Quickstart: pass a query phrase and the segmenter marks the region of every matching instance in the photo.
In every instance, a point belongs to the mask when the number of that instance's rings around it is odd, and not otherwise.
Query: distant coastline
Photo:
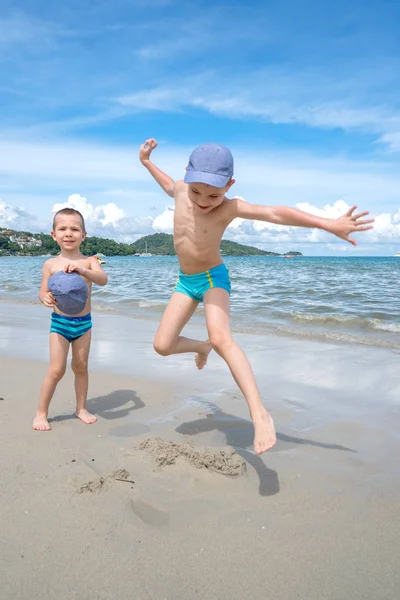
[[[143,237],[130,244],[119,243],[109,238],[87,237],[82,245],[82,252],[86,255],[94,255],[100,253],[106,256],[175,256],[172,234],[157,233]],[[53,256],[58,254],[59,248],[50,235],[41,233],[37,234],[0,228],[0,256]],[[222,240],[221,247],[221,254],[227,256],[303,256],[300,252],[291,250],[282,254],[262,250],[253,246],[244,245],[228,240]]]

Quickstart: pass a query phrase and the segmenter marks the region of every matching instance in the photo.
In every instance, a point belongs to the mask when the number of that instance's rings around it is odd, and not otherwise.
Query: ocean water
[[[340,257],[297,257],[293,259],[260,256],[256,257],[224,257],[232,279],[231,309],[232,313],[232,329],[240,332],[296,336],[341,342],[400,348],[400,293],[398,287],[400,268],[400,258]],[[176,257],[107,257],[104,267],[109,276],[109,284],[103,288],[93,286],[93,310],[112,311],[146,319],[159,319],[173,290],[179,269]],[[0,257],[0,300],[36,303],[41,277],[41,266],[45,257]],[[204,322],[204,312],[201,305],[194,317],[195,322]]]

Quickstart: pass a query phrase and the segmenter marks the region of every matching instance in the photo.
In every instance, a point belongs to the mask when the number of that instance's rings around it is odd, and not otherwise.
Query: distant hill
[[[136,252],[141,253],[146,252],[146,247],[148,253],[159,255],[175,255],[175,252],[173,244],[173,234],[157,233],[151,235],[145,236],[135,241],[134,244]],[[275,256],[280,256],[280,254],[274,252],[266,251],[260,249],[252,246],[243,245],[229,240],[222,240],[221,245],[221,252],[223,255],[236,256],[252,256],[256,255]],[[290,251],[284,255],[301,255],[301,253],[293,251]]]
[[[29,232],[14,231],[0,228],[0,254],[23,255],[56,255],[59,251],[59,247],[50,234],[33,234]],[[125,255],[133,255],[136,251],[134,244],[129,244],[119,243],[111,239],[95,237],[87,237],[81,247],[82,253],[89,256],[99,253],[102,253],[108,256]]]
[[[131,255],[146,252],[156,255],[175,255],[172,234],[157,233],[143,237],[131,244],[119,243],[111,239],[96,237],[87,237],[81,248],[84,255],[91,255],[101,253],[107,256],[117,256]],[[36,234],[0,228],[0,254],[37,255],[55,255],[59,252],[59,248],[50,235],[41,233]],[[222,240],[221,251],[222,255],[237,256],[253,256],[257,255],[274,256],[281,256],[277,253],[261,250],[255,247],[243,245],[229,240]],[[290,251],[284,255],[302,255],[298,252]]]

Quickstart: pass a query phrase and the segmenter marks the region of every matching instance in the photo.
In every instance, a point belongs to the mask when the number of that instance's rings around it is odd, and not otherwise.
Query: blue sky
[[[155,231],[170,231],[172,219],[170,199],[161,192],[137,160],[138,145],[147,137],[156,137],[160,144],[153,156],[156,163],[175,178],[182,178],[190,149],[207,140],[229,145],[234,153],[236,182],[233,192],[254,203],[287,204],[334,217],[353,203],[377,217],[376,230],[360,237],[357,249],[319,232],[237,222],[227,233],[231,239],[278,251],[297,248],[307,254],[343,254],[390,255],[400,250],[400,3],[396,0],[338,2],[290,0],[284,3],[275,1],[186,2],[170,0],[121,0],[107,1],[68,0],[58,5],[36,0],[0,0],[0,225],[48,231],[53,207],[69,202],[84,211],[90,232],[128,241]]]

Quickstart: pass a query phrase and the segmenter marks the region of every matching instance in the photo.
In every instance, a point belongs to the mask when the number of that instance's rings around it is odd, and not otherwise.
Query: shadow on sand
[[[260,495],[267,496],[277,494],[280,488],[278,474],[266,466],[262,458],[254,453],[253,448],[254,431],[252,423],[249,421],[224,412],[214,405],[212,407],[213,413],[194,421],[183,423],[175,429],[180,434],[192,436],[201,433],[211,431],[221,431],[225,436],[227,445],[232,446],[241,457],[254,468],[258,475],[260,481],[259,488]],[[270,452],[282,449],[283,443],[286,449],[299,444],[303,445],[314,446],[321,448],[351,452],[356,451],[340,445],[324,443],[279,433],[277,433],[277,444]]]
[[[132,411],[137,410],[145,406],[144,402],[140,399],[134,390],[117,390],[105,395],[92,398],[87,401],[87,409],[92,413],[109,420],[119,419],[128,416]],[[73,413],[68,415],[60,415],[48,420],[53,422],[62,421],[76,418]]]

